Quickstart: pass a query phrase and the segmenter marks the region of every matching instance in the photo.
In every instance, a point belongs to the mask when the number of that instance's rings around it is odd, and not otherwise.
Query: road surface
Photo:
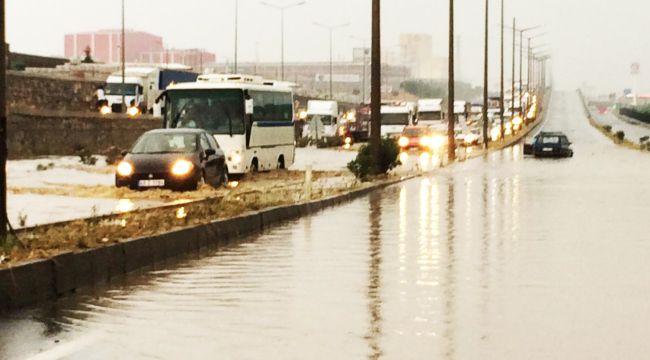
[[[58,358],[77,359],[129,358],[315,359],[641,359],[650,353],[647,335],[650,328],[650,227],[647,211],[650,200],[649,155],[616,146],[588,124],[576,93],[555,93],[545,129],[565,131],[574,144],[575,158],[563,160],[538,160],[522,157],[521,145],[439,170],[430,176],[400,184],[345,205],[286,224],[204,258],[185,261],[166,270],[148,272],[109,289],[78,296],[43,307],[9,314],[0,320],[0,357],[44,359]]]

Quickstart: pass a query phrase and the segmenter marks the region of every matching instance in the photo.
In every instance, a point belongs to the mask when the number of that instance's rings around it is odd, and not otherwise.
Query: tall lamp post
[[[299,6],[304,5],[306,1],[302,1],[290,4],[285,5],[281,5],[273,4],[263,1],[262,0],[261,4],[275,9],[280,11],[281,17],[281,80],[285,80],[284,65],[284,16],[285,10]]]
[[[122,84],[122,113],[126,112],[127,105],[125,102],[125,91],[126,93],[125,84],[125,0],[122,0],[121,25],[122,25],[121,34],[122,32],[121,39],[121,62]]]
[[[454,0],[449,0],[449,56],[448,83],[448,140],[448,157],[449,161],[455,161],[455,151],[456,147],[455,140],[455,115],[454,111],[455,93],[454,59]]]
[[[488,48],[489,44],[489,38],[488,40],[489,30],[489,0],[485,0],[485,25],[484,64],[483,101],[483,107],[482,111],[483,121],[483,139],[485,148],[487,149],[489,145],[488,130],[488,76],[489,54]]]
[[[504,14],[505,16],[504,0],[501,0],[501,20],[500,33],[501,39],[500,58],[500,106],[500,134],[503,135],[504,131],[504,111],[505,103],[504,105],[505,97],[504,85],[505,83],[505,64],[504,66],[505,58],[504,54],[505,42],[504,32],[505,22],[504,24],[505,19]]]
[[[239,4],[239,0],[235,0],[235,19],[234,24],[235,22],[234,37],[234,74],[238,73],[238,22]]]
[[[372,173],[377,175],[381,173],[381,151],[380,147],[381,141],[381,51],[381,21],[380,0],[372,0],[372,9],[371,62],[371,118],[370,141],[370,146],[372,153]]]
[[[7,238],[8,222],[7,216],[6,165],[8,155],[7,140],[7,122],[6,99],[6,63],[7,49],[5,39],[5,0],[0,0],[0,53],[1,57],[0,66],[0,197],[0,244],[4,244]]]
[[[531,47],[531,41],[535,39],[545,35],[545,33],[540,33],[542,34],[537,34],[533,36],[527,37],[527,93],[530,93],[530,88],[531,68],[531,63],[533,47]]]
[[[330,25],[318,23],[314,23],[314,25],[327,29],[329,32],[329,98],[333,100],[333,34],[334,30],[345,27],[351,24],[347,23],[336,25]]]

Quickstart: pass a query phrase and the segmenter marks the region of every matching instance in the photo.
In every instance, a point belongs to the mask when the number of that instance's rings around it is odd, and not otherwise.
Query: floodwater
[[[235,359],[643,359],[650,353],[650,224],[648,220],[650,155],[617,147],[588,125],[576,93],[555,93],[545,129],[565,131],[574,143],[575,158],[563,160],[523,159],[520,146],[436,171],[432,176],[415,179],[355,201],[284,225],[198,260],[187,260],[165,271],[155,271],[130,279],[127,284],[90,295],[80,295],[45,307],[8,314],[0,325],[0,358],[70,359],[139,358],[172,359],[212,358]]]

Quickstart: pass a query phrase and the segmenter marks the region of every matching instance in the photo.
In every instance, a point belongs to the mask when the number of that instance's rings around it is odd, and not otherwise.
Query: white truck
[[[400,103],[396,104],[385,104],[381,106],[381,136],[384,137],[396,138],[401,135],[405,127],[414,123],[416,112],[416,105],[409,103]]]
[[[303,129],[303,136],[318,144],[324,144],[339,145],[341,141],[338,131],[339,126],[338,121],[338,103],[335,101],[309,100],[307,108],[306,126]]]
[[[443,99],[420,99],[418,102],[418,116],[417,114],[418,125],[426,126],[436,131],[446,131],[447,127],[447,121],[444,119],[442,105],[443,107]]]
[[[163,91],[171,84],[177,83],[192,82],[197,80],[198,74],[191,72],[189,67],[176,67],[172,68],[150,67],[127,67],[125,70],[124,83],[121,71],[113,73],[107,78],[105,92],[107,102],[111,112],[122,112],[122,101],[123,95],[126,105],[124,109],[131,114],[135,114],[139,112],[146,113],[153,113],[158,116],[159,111],[154,111],[156,100]]]

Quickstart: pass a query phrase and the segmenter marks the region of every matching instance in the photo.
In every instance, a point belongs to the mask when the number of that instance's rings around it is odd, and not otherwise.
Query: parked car
[[[177,190],[193,190],[205,183],[215,187],[228,183],[228,171],[225,161],[225,156],[213,136],[209,135],[206,131],[198,129],[161,129],[150,131],[144,134],[136,141],[131,150],[124,154],[123,160],[118,164],[115,177],[115,183],[117,187],[129,187],[133,189],[166,188]]]
[[[524,144],[524,155],[532,155],[536,157],[573,157],[574,151],[570,148],[571,143],[566,135],[560,132],[542,132],[534,137],[533,144]]]

